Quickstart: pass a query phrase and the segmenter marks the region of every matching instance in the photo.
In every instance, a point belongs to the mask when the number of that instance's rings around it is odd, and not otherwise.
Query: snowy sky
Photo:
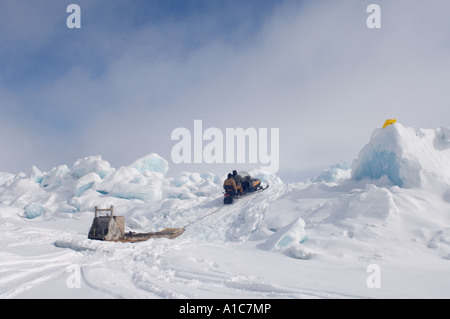
[[[176,164],[171,161],[171,149],[177,143],[171,140],[172,131],[181,126],[193,131],[194,120],[202,120],[203,128],[215,127],[225,132],[226,128],[279,128],[279,175],[287,179],[311,177],[337,162],[353,160],[368,140],[373,130],[389,118],[396,118],[406,126],[426,128],[450,125],[450,18],[450,4],[447,0],[387,1],[335,0],[331,1],[229,0],[70,0],[1,0],[0,8],[0,171],[28,173],[34,164],[44,171],[61,164],[72,165],[77,159],[92,155],[100,155],[115,167],[126,165],[149,153],[155,152],[168,160],[172,174],[183,170],[225,172],[239,165]],[[67,5],[77,3],[81,9],[81,29],[70,29],[66,27]],[[381,7],[381,29],[368,29],[366,7],[373,2]]]

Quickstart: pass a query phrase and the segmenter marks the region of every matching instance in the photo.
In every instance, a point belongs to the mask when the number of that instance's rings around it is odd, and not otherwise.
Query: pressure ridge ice
[[[248,173],[271,186],[263,192],[249,196],[188,227],[183,235],[173,240],[155,240],[138,244],[121,244],[91,241],[86,238],[95,207],[115,207],[115,214],[125,216],[126,229],[137,231],[156,231],[169,227],[182,227],[222,206],[222,184],[227,172],[220,176],[210,173],[185,172],[174,177],[168,177],[169,162],[153,152],[126,166],[115,168],[99,156],[91,156],[76,161],[71,167],[62,164],[45,173],[33,165],[29,174],[0,173],[0,229],[5,239],[0,245],[0,266],[8,268],[0,282],[0,297],[36,296],[59,283],[68,264],[82,264],[85,284],[94,296],[169,298],[228,297],[232,296],[255,297],[374,297],[450,297],[450,203],[450,128],[416,129],[397,123],[376,130],[354,160],[335,164],[315,178],[286,185],[275,175],[256,169]],[[13,268],[25,263],[23,254],[28,248],[39,268],[46,256],[51,256],[59,267],[41,269],[47,284],[25,272],[21,278]],[[384,270],[385,290],[367,290],[364,279],[366,266],[371,263],[379,263]],[[412,289],[407,280],[413,275],[422,279],[419,289]],[[109,284],[107,273],[115,273],[117,285]],[[440,283],[436,290],[429,288],[430,283]]]
[[[360,180],[364,178],[378,179],[385,175],[394,185],[407,188],[418,187],[425,187],[435,183],[444,184],[449,183],[450,173],[450,128],[428,129],[421,129],[407,128],[400,124],[394,124],[382,129],[377,129],[373,134],[369,143],[363,148],[358,157],[352,164],[352,178],[356,180]]]

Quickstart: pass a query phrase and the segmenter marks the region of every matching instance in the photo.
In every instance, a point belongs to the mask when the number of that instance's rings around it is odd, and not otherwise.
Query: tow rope
[[[205,215],[189,223],[182,228],[182,229],[186,229],[189,226],[200,221],[201,220],[207,217],[216,213],[222,209],[225,205],[226,204],[222,204],[220,207],[212,212]],[[269,185],[265,186],[267,187],[262,187],[258,190],[254,192],[250,193],[247,193],[236,198],[235,200],[237,200],[239,199],[255,193],[258,193],[262,191],[267,189]]]
[[[207,217],[216,213],[222,209],[225,205],[223,203],[219,208],[214,211],[207,214],[189,223],[182,228],[185,229],[189,226],[200,221],[201,220]]]

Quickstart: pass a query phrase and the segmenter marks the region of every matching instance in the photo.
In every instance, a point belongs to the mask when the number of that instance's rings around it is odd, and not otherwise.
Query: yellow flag
[[[387,127],[387,126],[392,124],[396,122],[396,119],[389,119],[387,120],[386,120],[383,126],[383,128]]]

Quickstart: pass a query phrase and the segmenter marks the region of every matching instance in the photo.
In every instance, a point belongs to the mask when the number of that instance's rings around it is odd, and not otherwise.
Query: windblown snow
[[[186,172],[176,177],[168,177],[169,162],[153,152],[126,167],[114,168],[100,156],[91,156],[79,160],[70,167],[62,165],[45,172],[33,166],[28,174],[0,173],[0,230],[3,236],[0,245],[0,298],[318,298],[449,298],[450,291],[450,128],[414,129],[397,123],[382,129],[376,129],[355,160],[336,164],[314,179],[286,185],[276,176],[257,169],[249,173],[271,187],[262,192],[243,198],[200,220],[223,205],[222,184],[227,172],[222,176]],[[126,231],[148,232],[170,227],[187,227],[183,235],[175,239],[157,239],[136,243],[120,243],[88,240],[87,236],[94,214],[94,206],[105,209],[113,205],[115,214],[125,216]]]

